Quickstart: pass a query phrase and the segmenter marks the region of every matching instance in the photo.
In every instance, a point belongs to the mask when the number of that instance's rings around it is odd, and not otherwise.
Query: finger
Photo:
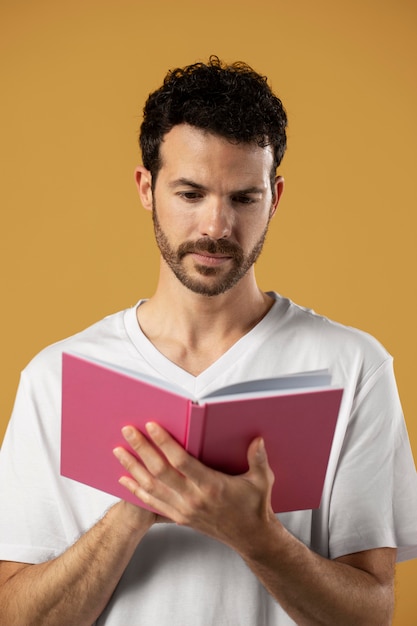
[[[136,471],[135,476],[144,478],[147,476],[151,486],[153,483],[152,478],[156,478],[175,487],[179,482],[179,476],[177,471],[171,466],[161,450],[160,450],[139,431],[131,426],[127,426],[122,429],[123,436],[142,461],[142,466],[138,465],[131,460],[130,461]],[[146,468],[146,473],[143,468]]]
[[[122,428],[122,434],[124,438],[129,445],[136,453],[140,458],[145,466],[152,472],[153,465],[157,470],[164,462],[164,460],[160,453],[144,434],[132,426],[126,426]]]
[[[262,437],[258,437],[250,443],[248,450],[248,463],[250,467],[264,466],[267,462],[267,455],[264,441]]]
[[[146,493],[152,492],[154,485],[154,479],[144,465],[128,451],[121,447],[117,447],[113,451],[114,456],[118,459],[124,469],[128,472],[130,476],[122,476],[118,481],[130,490],[133,494],[142,499],[139,493],[139,488]]]
[[[122,429],[123,436],[140,458],[141,464],[135,458],[127,454],[120,453],[120,461],[123,465],[132,475],[137,484],[135,485],[131,480],[123,478],[123,484],[133,493],[148,504],[153,506],[149,498],[152,497],[174,508],[182,508],[181,504],[185,496],[194,490],[194,483],[182,474],[180,470],[170,464],[162,449],[160,449],[157,443],[150,442],[145,436],[133,427],[129,426]],[[187,457],[189,456],[181,446],[163,429],[159,428],[162,434],[164,443],[176,449],[178,455]],[[170,517],[158,504],[157,509]],[[143,491],[147,494],[146,499],[143,498]]]
[[[271,489],[275,478],[273,473],[269,465],[265,444],[263,438],[259,437],[254,439],[249,446],[247,455],[249,470],[247,473],[247,477],[252,481],[260,485],[269,484]]]
[[[158,444],[148,440],[141,432],[130,426],[122,428],[122,433],[126,440],[132,448],[138,455],[147,469],[153,477],[157,478],[174,488],[180,487],[181,479],[181,475],[177,468],[172,464],[165,454],[163,449],[158,446]],[[179,444],[164,430],[160,429],[164,434],[167,441],[171,443],[173,447],[178,448],[178,453],[187,454]]]
[[[215,471],[210,470],[191,455],[164,429],[155,422],[150,422],[146,424],[146,430],[151,440],[154,444],[162,453],[172,467],[179,473],[198,486],[202,479],[203,474],[207,479],[207,471]]]
[[[168,489],[155,478],[139,460],[122,447],[118,447],[113,450],[114,456],[118,459],[122,466],[130,475],[122,475],[118,482],[137,498],[156,512],[157,511],[164,517],[170,517],[170,511],[164,503],[164,495],[166,499],[170,494],[165,493]]]

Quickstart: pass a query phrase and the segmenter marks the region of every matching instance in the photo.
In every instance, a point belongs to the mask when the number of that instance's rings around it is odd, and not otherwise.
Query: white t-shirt
[[[173,381],[198,397],[225,385],[246,380],[328,368],[332,375],[332,382],[345,390],[330,459],[321,507],[316,510],[279,514],[281,521],[298,538],[324,557],[334,558],[346,554],[379,547],[398,547],[398,560],[417,557],[417,478],[392,370],[392,359],[376,340],[364,333],[335,323],[274,294],[275,304],[262,321],[197,378],[180,368],[160,353],[140,330],[136,318],[136,307],[110,316],[82,332],[45,349],[23,370],[13,413],[0,455],[0,560],[39,563],[59,555],[83,533],[96,523],[118,499],[59,475],[61,380],[61,356],[63,351],[71,351]],[[162,524],[152,527],[140,544],[105,611],[96,624],[110,626],[285,626],[295,624],[269,595],[237,554],[226,546],[186,528]]]

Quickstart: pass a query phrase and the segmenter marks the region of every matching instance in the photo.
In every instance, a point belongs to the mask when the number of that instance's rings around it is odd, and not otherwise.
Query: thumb
[[[249,468],[249,470],[258,471],[268,465],[267,455],[264,441],[262,437],[258,437],[252,441],[248,449],[247,457]]]
[[[249,480],[263,490],[267,496],[268,500],[270,500],[273,484],[275,480],[274,474],[268,462],[268,459],[264,441],[262,437],[258,437],[251,442],[248,449],[247,457],[249,469],[246,475],[248,480]]]

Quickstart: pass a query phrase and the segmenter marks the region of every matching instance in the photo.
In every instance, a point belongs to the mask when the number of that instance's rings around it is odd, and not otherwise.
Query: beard
[[[177,278],[185,287],[198,294],[208,296],[216,296],[226,292],[239,282],[257,260],[263,248],[268,228],[267,224],[260,238],[246,256],[240,245],[224,239],[201,238],[195,241],[184,241],[176,250],[172,247],[165,232],[162,230],[154,203],[152,214],[156,241],[162,257]],[[194,276],[185,268],[184,259],[189,253],[204,253],[224,255],[230,258],[232,266],[226,273],[222,267],[213,267],[195,263],[194,268],[198,276]]]

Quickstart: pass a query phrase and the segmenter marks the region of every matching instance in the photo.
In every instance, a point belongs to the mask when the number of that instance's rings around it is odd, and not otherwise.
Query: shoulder
[[[124,319],[125,311],[121,311],[116,313],[109,315],[84,329],[70,336],[60,340],[46,347],[33,357],[23,370],[23,375],[30,378],[34,377],[37,378],[42,374],[49,373],[61,375],[62,352],[78,352],[87,355],[95,355],[100,357],[100,353],[113,348],[113,346],[126,336],[126,332],[124,326]]]
[[[362,364],[365,369],[376,369],[384,363],[392,360],[391,355],[377,339],[366,331],[337,322],[324,315],[318,314],[313,310],[299,305],[287,298],[274,294],[276,301],[274,319],[275,331],[277,335],[282,335],[284,341],[299,352],[301,351],[308,352],[314,351],[315,355],[322,355],[324,360]]]

